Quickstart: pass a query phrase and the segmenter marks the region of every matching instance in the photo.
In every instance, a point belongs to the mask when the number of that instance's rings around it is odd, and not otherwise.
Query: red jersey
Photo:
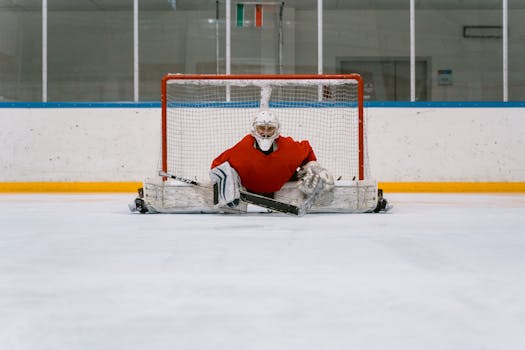
[[[278,191],[285,183],[291,179],[298,167],[303,165],[310,161],[316,160],[316,157],[308,141],[304,141],[298,142],[290,137],[285,137],[281,136],[276,139],[277,149],[271,153],[267,155],[255,147],[255,138],[251,135],[246,135],[244,138],[231,148],[225,151],[212,161],[211,169],[227,161],[236,170],[239,175],[242,185],[250,191],[258,193],[270,193]]]

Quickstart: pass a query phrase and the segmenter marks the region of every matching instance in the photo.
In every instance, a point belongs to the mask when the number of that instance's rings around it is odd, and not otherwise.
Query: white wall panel
[[[61,181],[141,181],[146,177],[155,176],[160,153],[160,109],[136,108],[118,108],[72,109],[68,108],[18,109],[1,108],[0,113],[0,182]],[[368,128],[369,153],[372,173],[377,180],[383,182],[427,182],[431,181],[450,182],[502,182],[525,181],[525,108],[368,108],[367,113],[369,119]]]

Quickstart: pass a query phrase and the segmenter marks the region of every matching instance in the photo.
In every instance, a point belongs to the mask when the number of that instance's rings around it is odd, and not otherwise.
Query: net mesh
[[[202,182],[209,182],[209,171],[212,160],[225,150],[231,147],[250,132],[251,123],[261,108],[269,108],[278,118],[281,124],[281,135],[290,136],[297,140],[308,140],[312,146],[319,162],[331,172],[336,180],[352,180],[359,179],[359,139],[358,128],[359,122],[357,81],[350,79],[282,79],[278,80],[260,79],[201,79],[190,80],[177,78],[172,80],[166,80],[166,100],[163,104],[166,111],[166,137],[163,142],[167,151],[162,156],[167,168],[163,169],[178,176]],[[365,178],[368,178],[368,162],[365,156]],[[366,148],[362,152],[366,155]]]

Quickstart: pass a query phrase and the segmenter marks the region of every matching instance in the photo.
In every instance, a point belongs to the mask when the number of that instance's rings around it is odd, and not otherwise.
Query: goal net
[[[366,145],[366,124],[363,107],[363,89],[361,77],[357,74],[321,75],[190,75],[168,74],[162,80],[162,159],[159,165],[160,170],[200,182],[209,183],[209,171],[212,160],[225,150],[231,147],[250,131],[252,121],[261,108],[271,109],[281,122],[281,135],[290,136],[297,140],[309,140],[319,161],[338,180],[364,180],[370,177]]]

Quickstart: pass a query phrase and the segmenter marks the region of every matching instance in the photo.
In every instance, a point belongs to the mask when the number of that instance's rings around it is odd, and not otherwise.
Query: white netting
[[[177,77],[172,80],[166,80],[166,122],[167,136],[165,140],[167,152],[162,156],[167,164],[166,170],[179,176],[203,182],[209,182],[208,173],[212,160],[226,149],[232,146],[250,131],[251,122],[261,107],[270,108],[281,122],[281,134],[300,140],[309,140],[320,163],[334,175],[335,179],[348,180],[359,179],[358,89],[356,79],[229,79],[225,80],[213,79],[181,79]],[[365,156],[365,178],[368,178],[368,163]],[[366,157],[366,146],[361,150]]]

